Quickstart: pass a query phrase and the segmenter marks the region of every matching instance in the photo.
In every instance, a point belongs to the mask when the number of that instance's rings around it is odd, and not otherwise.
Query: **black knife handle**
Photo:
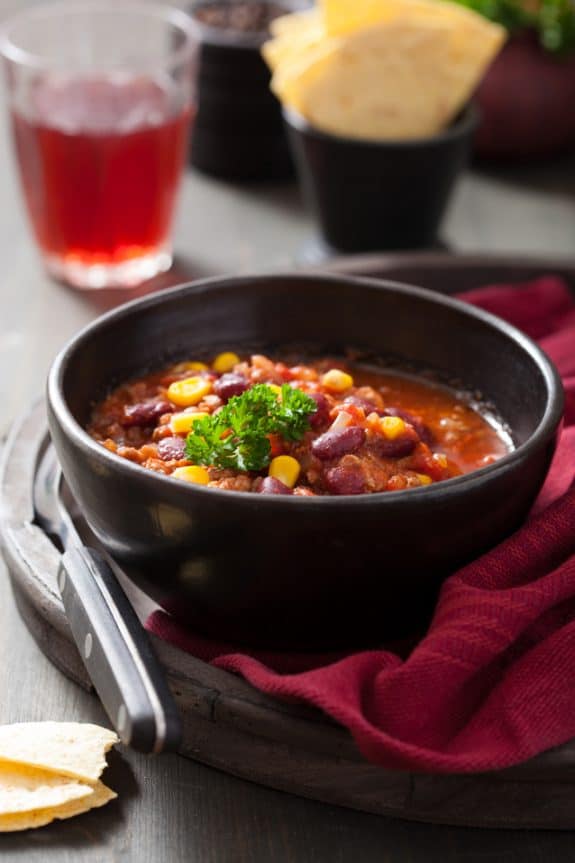
[[[84,664],[105,709],[122,742],[142,752],[159,752],[176,749],[181,739],[181,720],[163,671],[140,622],[112,570],[103,557],[93,549],[78,547],[66,551],[62,556],[58,576],[59,587],[70,628]]]

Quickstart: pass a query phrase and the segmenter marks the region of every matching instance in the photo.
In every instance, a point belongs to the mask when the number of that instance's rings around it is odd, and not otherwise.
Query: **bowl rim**
[[[68,340],[53,361],[48,374],[46,390],[47,401],[66,437],[96,461],[126,474],[149,486],[167,483],[166,489],[178,490],[181,494],[208,495],[211,501],[218,500],[251,506],[257,501],[258,505],[283,507],[298,506],[313,507],[350,505],[361,507],[378,505],[399,506],[420,500],[438,501],[470,486],[480,484],[503,472],[524,459],[530,451],[539,449],[556,433],[563,414],[564,392],[561,378],[554,364],[535,342],[516,327],[499,317],[455,298],[423,288],[391,280],[341,275],[305,270],[293,272],[279,270],[260,273],[209,277],[186,283],[130,301],[96,318]],[[461,312],[494,328],[520,346],[535,362],[543,376],[547,392],[545,409],[536,428],[526,441],[492,464],[450,479],[417,488],[355,495],[277,496],[210,488],[182,481],[144,468],[110,451],[95,441],[73,416],[66,402],[63,389],[63,376],[77,349],[99,331],[114,323],[130,317],[134,310],[149,309],[182,295],[208,293],[218,287],[240,289],[243,284],[262,284],[287,280],[337,285],[345,284],[415,296]]]
[[[312,124],[300,113],[295,109],[286,105],[282,105],[282,116],[287,126],[308,137],[318,140],[369,149],[389,149],[398,148],[407,149],[411,148],[416,149],[427,147],[431,144],[439,145],[462,139],[471,134],[478,128],[481,116],[481,112],[476,102],[472,100],[463,105],[455,119],[444,129],[434,135],[412,138],[370,139],[341,135],[322,130]]]

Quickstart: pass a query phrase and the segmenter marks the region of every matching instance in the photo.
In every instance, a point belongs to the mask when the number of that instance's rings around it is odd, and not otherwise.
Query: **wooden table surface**
[[[113,758],[107,779],[121,798],[104,809],[30,833],[0,836],[0,859],[30,863],[108,863],[175,863],[182,860],[206,863],[429,863],[453,861],[508,863],[550,863],[573,860],[574,836],[564,833],[528,833],[471,830],[414,825],[315,803],[261,788],[176,756],[148,758],[124,751]],[[48,363],[66,338],[115,300],[108,294],[82,294],[50,282],[43,274],[23,214],[2,104],[0,108],[0,257],[2,264],[0,292],[0,431],[42,391]],[[294,187],[238,186],[212,180],[189,171],[185,179],[176,230],[176,248],[190,273],[243,272],[293,266],[313,228]],[[547,166],[501,170],[473,170],[461,181],[444,226],[444,239],[456,251],[501,251],[569,257],[575,253],[575,159],[566,159]],[[0,723],[44,719],[106,722],[97,700],[66,680],[41,654],[17,615],[3,567],[0,563]],[[0,19],[22,4],[21,0],[0,0]]]

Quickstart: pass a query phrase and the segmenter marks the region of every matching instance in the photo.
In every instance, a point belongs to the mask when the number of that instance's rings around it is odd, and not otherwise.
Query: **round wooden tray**
[[[453,254],[433,251],[416,253],[369,254],[334,258],[323,263],[318,269],[344,274],[390,279],[418,285],[442,293],[452,294],[492,284],[508,284],[519,283],[547,275],[554,275],[563,278],[571,289],[575,292],[575,258],[566,258],[562,260],[536,257],[495,254]]]
[[[264,696],[236,676],[210,666],[153,637],[153,643],[168,676],[184,720],[184,740],[180,753],[249,780],[299,795],[354,808],[424,822],[489,827],[567,829],[575,828],[575,742],[554,750],[517,767],[503,771],[471,776],[431,776],[388,771],[364,761],[347,732],[314,710],[283,703]],[[5,448],[0,480],[0,536],[19,612],[41,649],[65,674],[88,690],[91,685],[71,637],[56,585],[59,552],[34,521],[32,486],[39,458],[49,443],[43,403],[36,406],[14,426]],[[414,255],[404,260],[410,274],[387,268],[374,258],[338,263],[335,270],[393,277],[425,284],[424,274],[443,281],[441,287],[451,291],[475,285],[472,279],[445,279],[446,256],[425,255],[424,269],[414,272]],[[119,577],[143,621],[154,605],[118,572]],[[536,271],[521,269],[519,280],[549,271],[568,276],[566,270],[546,264]],[[497,275],[483,277],[475,284],[508,279],[500,265]],[[443,257],[443,276],[429,264],[429,258]],[[88,529],[70,504],[80,530],[88,536]],[[570,282],[575,284],[575,267],[571,268]]]

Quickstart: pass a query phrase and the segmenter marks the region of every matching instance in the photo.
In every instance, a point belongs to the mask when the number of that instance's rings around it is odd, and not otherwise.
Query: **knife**
[[[83,662],[111,722],[123,743],[142,752],[155,753],[177,749],[181,736],[181,719],[163,671],[139,620],[107,561],[99,552],[84,545],[61,498],[62,473],[53,447],[48,446],[39,465],[34,484],[34,504],[37,523],[59,548],[63,549],[58,574],[58,585],[70,628]]]

